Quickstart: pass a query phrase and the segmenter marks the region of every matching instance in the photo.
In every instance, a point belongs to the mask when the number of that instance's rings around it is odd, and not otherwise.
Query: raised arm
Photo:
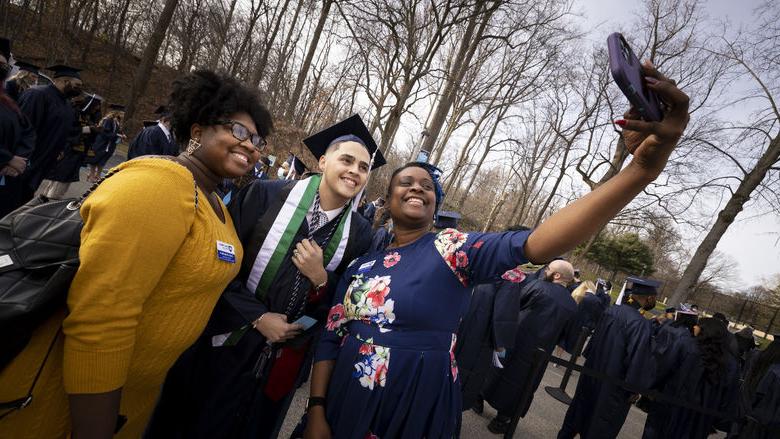
[[[649,122],[638,120],[635,112],[626,113],[626,119],[614,122],[622,127],[626,146],[635,156],[627,167],[614,177],[592,192],[557,212],[541,224],[530,236],[525,245],[525,255],[532,262],[545,262],[572,249],[599,231],[640,192],[660,175],[687,125],[689,118],[688,110],[689,97],[658,71],[647,61],[643,66],[646,75],[648,88],[656,92],[669,108],[661,122]]]

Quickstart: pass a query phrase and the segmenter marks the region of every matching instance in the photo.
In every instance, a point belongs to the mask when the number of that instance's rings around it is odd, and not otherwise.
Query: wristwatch
[[[321,406],[325,407],[326,403],[326,398],[322,397],[309,397],[308,399],[307,410],[308,410],[315,406]]]

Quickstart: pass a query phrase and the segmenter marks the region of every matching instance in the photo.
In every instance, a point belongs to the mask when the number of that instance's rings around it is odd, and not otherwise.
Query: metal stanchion
[[[555,399],[567,405],[571,404],[572,398],[567,394],[566,389],[572,373],[572,366],[567,366],[562,379],[561,383],[559,387],[545,386],[546,392]],[[577,358],[581,355],[585,342],[590,333],[589,327],[582,327],[576,343],[575,348],[569,360],[572,363],[576,363]]]

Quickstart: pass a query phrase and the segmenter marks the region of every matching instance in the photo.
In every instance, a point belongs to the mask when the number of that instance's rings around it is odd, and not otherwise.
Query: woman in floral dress
[[[386,250],[372,252],[352,262],[338,286],[326,329],[315,356],[305,437],[310,438],[453,438],[459,435],[461,411],[458,371],[454,358],[455,335],[460,319],[467,310],[473,285],[492,281],[508,270],[528,261],[545,262],[571,249],[599,230],[663,170],[688,121],[688,97],[649,64],[645,66],[649,86],[668,103],[669,109],[662,122],[651,123],[638,120],[631,112],[615,123],[624,128],[623,138],[635,157],[628,166],[602,186],[553,215],[534,231],[495,233],[464,233],[450,228],[438,233],[429,232],[442,196],[435,167],[419,163],[410,163],[393,172],[387,197],[394,224],[394,240]]]

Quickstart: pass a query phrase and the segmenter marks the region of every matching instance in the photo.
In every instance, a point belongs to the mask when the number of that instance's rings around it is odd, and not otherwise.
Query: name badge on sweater
[[[217,254],[219,259],[226,262],[231,263],[235,263],[236,261],[235,247],[227,243],[217,240]]]
[[[373,266],[375,262],[376,261],[370,261],[365,263],[364,263],[360,266],[358,270],[358,274],[368,272]]]

